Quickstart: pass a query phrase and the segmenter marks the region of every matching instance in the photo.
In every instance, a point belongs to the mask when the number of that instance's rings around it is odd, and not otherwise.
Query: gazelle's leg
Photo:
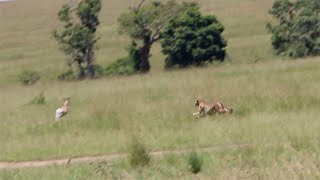
[[[193,116],[198,116],[202,113],[203,109],[202,107],[198,107],[198,112],[193,113]]]
[[[196,118],[198,119],[205,116],[205,113],[203,112],[199,114]]]
[[[205,110],[203,107],[199,107],[199,112],[197,118],[198,119],[202,117],[205,117],[207,112]]]
[[[199,115],[199,112],[195,112],[194,114],[193,112],[193,116],[195,116]]]

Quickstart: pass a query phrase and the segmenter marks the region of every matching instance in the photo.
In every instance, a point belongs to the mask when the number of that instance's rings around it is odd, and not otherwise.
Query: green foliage
[[[64,81],[68,81],[75,80],[77,78],[75,74],[72,70],[69,70],[63,73],[59,74],[57,78],[58,78],[58,80]]]
[[[206,62],[211,62],[214,60],[223,61],[226,53],[225,48],[227,44],[225,40],[221,35],[224,30],[223,25],[217,20],[215,16],[209,15],[203,16],[200,12],[199,7],[195,6],[190,7],[178,17],[170,20],[163,33],[162,50],[165,55],[167,55],[165,62],[165,68],[171,68],[176,66],[181,67],[185,67],[191,65],[200,65]]]
[[[128,57],[121,58],[117,60],[111,64],[107,66],[104,70],[103,74],[108,76],[113,75],[129,75],[135,73],[139,70],[140,59],[139,58],[139,48],[138,48],[136,43],[133,41],[131,45],[129,46],[128,51],[129,54]]]
[[[132,43],[129,47],[128,49],[129,55],[128,59],[129,58],[132,61],[134,70],[137,71],[139,70],[141,61],[140,58],[140,50],[135,41],[132,41]]]
[[[144,144],[143,144],[137,140],[133,140],[133,143],[131,145],[129,155],[129,160],[130,164],[132,167],[143,166],[147,165],[150,161],[150,157],[149,153],[146,148]]]
[[[94,77],[97,78],[104,76],[123,75],[130,75],[135,73],[139,70],[140,58],[139,60],[140,51],[135,41],[132,41],[132,44],[128,47],[127,52],[128,50],[128,56],[123,58],[118,59],[114,62],[104,67],[97,65],[92,65],[92,69],[93,68],[95,73]],[[79,79],[79,76],[78,78],[80,72],[76,72],[75,70],[69,69],[69,70],[59,75],[58,74],[58,79],[64,81],[69,81]],[[86,73],[86,70],[84,70],[83,73]]]
[[[58,14],[58,18],[59,20],[67,23],[67,25],[71,25],[71,21],[70,23],[71,19],[70,15],[71,7],[69,5],[65,4],[64,4],[60,10]]]
[[[97,27],[100,23],[98,19],[98,16],[101,9],[102,3],[101,5],[101,0],[82,0],[79,4],[76,10],[78,11],[76,12],[82,23],[85,27],[89,28],[91,32],[95,32]]]
[[[139,49],[140,53],[139,55],[140,63],[138,67],[140,72],[145,72],[149,71],[150,67],[149,60],[150,54],[150,50],[153,43],[161,39],[162,30],[164,26],[168,23],[169,19],[176,17],[179,13],[192,4],[188,3],[179,4],[174,0],[166,1],[166,3],[156,2],[146,4],[142,6],[144,0],[142,0],[140,4],[135,8],[131,8],[128,12],[121,14],[118,20],[120,29],[120,33],[126,33],[134,40],[142,40],[142,45]]]
[[[57,76],[57,79],[63,81],[70,81],[74,80],[81,79],[81,77],[79,77],[79,73],[81,72],[74,70],[72,70],[71,68],[67,71],[62,73]],[[103,76],[104,74],[104,68],[99,65],[95,64],[93,66],[92,64],[92,69],[93,67],[95,73],[94,74],[93,78],[98,78]],[[83,72],[83,73],[87,73],[85,69]]]
[[[103,74],[107,76],[114,75],[129,75],[134,73],[135,72],[134,66],[132,60],[128,57],[124,57],[126,58],[121,58],[117,60],[111,64],[106,67]]]
[[[169,19],[177,15],[181,11],[183,6],[179,6],[174,0],[171,0],[164,4],[160,2],[155,2],[147,4],[143,6],[140,3],[140,7],[130,9],[129,12],[121,14],[118,20],[120,27],[120,33],[125,33],[129,34],[131,38],[144,40],[145,36],[152,35],[150,34],[157,35],[162,32],[159,32],[164,25],[166,24]]]
[[[40,93],[39,95],[34,98],[31,102],[31,104],[40,105],[47,103],[46,102],[45,97],[43,93]]]
[[[81,63],[85,62],[86,53],[84,51],[86,50],[87,46],[93,43],[93,35],[88,28],[79,24],[74,25],[66,27],[63,32],[63,33],[59,34],[57,33],[56,32],[55,37],[62,45],[63,43],[63,49],[65,53],[72,56],[73,60],[79,63]]]
[[[271,22],[267,24],[267,28],[272,35],[272,45],[275,50],[277,54],[283,55],[291,57],[299,57],[319,55],[320,53],[320,17],[319,19],[320,11],[320,2],[317,0],[300,0],[296,1],[282,0],[276,0],[273,5],[269,13],[275,18],[275,22]]]
[[[94,73],[94,78],[98,78],[103,76],[104,74],[104,68],[101,66],[97,64],[94,64],[93,67],[95,74]]]
[[[40,79],[40,75],[39,72],[32,70],[23,70],[18,76],[19,81],[24,85],[31,85],[35,83]]]
[[[101,9],[101,0],[82,0],[75,9],[72,9],[71,5],[66,4],[62,6],[61,10],[59,11],[58,15],[58,19],[64,23],[64,28],[61,30],[55,30],[53,33],[54,38],[57,40],[60,46],[64,53],[72,58],[72,63],[76,63],[78,66],[79,72],[77,76],[80,79],[86,76],[95,77],[95,70],[92,64],[94,57],[94,51],[95,45],[98,39],[95,34],[97,27],[99,24],[98,15]],[[72,15],[73,11],[78,18],[79,19],[74,19]],[[84,69],[83,64],[87,64]]]
[[[192,152],[192,154],[191,152],[188,158],[189,170],[189,171],[193,173],[194,174],[196,174],[200,172],[202,168],[203,162],[202,160],[196,152]]]

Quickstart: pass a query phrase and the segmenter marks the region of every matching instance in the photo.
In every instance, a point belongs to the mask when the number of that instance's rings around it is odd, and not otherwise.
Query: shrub
[[[301,0],[296,1],[284,0],[276,0],[273,5],[269,12],[275,19],[275,21],[268,23],[267,26],[268,31],[272,34],[272,45],[277,54],[292,57],[300,57],[309,56],[320,55],[320,40],[319,36],[320,32],[320,21],[319,17],[320,13],[320,4],[318,0]]]
[[[24,85],[31,85],[35,83],[40,79],[40,75],[37,71],[31,70],[23,70],[18,76],[20,82]]]
[[[201,158],[200,160],[200,158],[196,152],[192,152],[189,156],[188,158],[189,170],[191,172],[194,174],[196,174],[200,172],[202,167],[203,162]]]
[[[65,81],[69,81],[83,79],[87,77],[90,77],[87,75],[91,73],[87,71],[89,70],[82,69],[81,71],[79,68],[70,68],[69,70],[58,75],[58,80]],[[91,65],[91,66],[93,69],[94,74],[93,78],[98,78],[104,75],[104,68],[102,66],[95,64]]]
[[[72,70],[69,70],[65,72],[59,75],[58,74],[58,78],[57,76],[58,80],[65,81],[69,81],[77,79],[76,75],[75,74]]]
[[[45,99],[45,95],[44,97],[43,93],[40,94],[34,98],[31,102],[31,104],[37,104],[38,105],[45,104],[46,100]]]
[[[143,166],[147,165],[150,161],[150,157],[149,153],[146,148],[143,144],[136,140],[134,140],[132,144],[131,144],[129,156],[129,160],[130,164],[132,167]]]
[[[132,41],[132,43],[128,48],[127,50],[129,55],[127,57],[121,58],[117,60],[111,64],[106,67],[103,74],[108,76],[113,75],[129,75],[133,74],[138,71],[140,67],[139,68],[140,62],[139,58],[140,56],[139,49],[134,41]]]
[[[93,65],[94,73],[94,78],[98,78],[103,76],[104,74],[104,68],[102,66],[95,64]]]
[[[129,75],[134,73],[135,71],[133,65],[133,64],[130,58],[126,57],[125,58],[121,58],[117,60],[111,64],[107,66],[104,70],[104,75],[110,76],[111,75]]]
[[[223,61],[226,53],[225,48],[227,44],[225,40],[222,36],[224,29],[223,25],[218,21],[216,17],[212,15],[208,15],[204,16],[201,14],[198,6],[191,6],[184,12],[176,18],[170,20],[164,31],[162,35],[163,39],[162,44],[162,52],[167,56],[165,60],[165,68],[180,67],[186,67],[192,65],[198,66],[214,60]]]
[[[138,46],[136,42],[134,41],[132,41],[131,45],[127,48],[129,54],[128,58],[131,60],[133,67],[135,71],[139,71],[140,67],[141,60],[140,59],[140,51]]]

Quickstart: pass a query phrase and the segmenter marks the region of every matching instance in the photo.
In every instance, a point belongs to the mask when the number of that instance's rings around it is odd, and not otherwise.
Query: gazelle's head
[[[197,108],[199,105],[199,100],[195,100],[194,106],[195,105]]]
[[[68,106],[70,101],[70,97],[66,97],[68,98],[64,98],[64,106]]]

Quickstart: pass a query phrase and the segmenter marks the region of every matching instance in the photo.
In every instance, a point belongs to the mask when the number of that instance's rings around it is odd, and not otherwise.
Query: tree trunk
[[[82,67],[81,62],[78,62],[78,65],[79,71],[77,75],[77,78],[80,80],[84,79],[85,75],[85,69]]]
[[[144,40],[143,46],[141,47],[140,52],[140,72],[144,73],[149,72],[150,69],[149,56],[152,43],[151,39],[150,41],[150,36],[146,36]]]
[[[91,78],[94,78],[95,74],[95,70],[93,66],[93,52],[92,47],[89,47],[87,51],[87,65],[86,69],[87,73],[87,76]]]

